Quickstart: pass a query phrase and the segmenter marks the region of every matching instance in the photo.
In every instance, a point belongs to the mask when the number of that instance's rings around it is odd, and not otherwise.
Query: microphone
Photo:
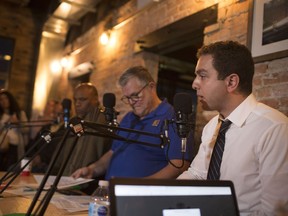
[[[71,107],[71,103],[72,103],[70,99],[64,98],[66,99],[63,99],[62,103],[63,111],[63,115],[64,127],[67,128],[69,123],[70,113]]]
[[[103,96],[103,105],[105,108],[104,113],[106,121],[110,124],[108,125],[118,126],[117,119],[117,115],[119,115],[119,112],[115,111],[114,107],[116,102],[116,98],[114,94],[112,93],[105,93]]]
[[[173,101],[176,117],[175,123],[176,123],[177,128],[177,132],[179,136],[181,139],[181,152],[186,152],[187,137],[188,137],[191,130],[192,120],[192,96],[187,93],[177,93],[174,97]]]

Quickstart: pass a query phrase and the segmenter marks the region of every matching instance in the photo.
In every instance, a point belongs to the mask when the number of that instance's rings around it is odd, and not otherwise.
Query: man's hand
[[[84,167],[80,168],[73,173],[72,174],[71,176],[76,179],[82,177],[82,178],[86,178],[91,179],[93,176],[93,169],[92,169],[88,167]]]

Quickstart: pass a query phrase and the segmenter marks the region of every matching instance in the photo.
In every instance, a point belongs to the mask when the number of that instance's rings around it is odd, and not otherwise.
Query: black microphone
[[[112,93],[105,93],[103,96],[103,105],[105,108],[104,112],[105,118],[108,123],[109,124],[114,126],[118,126],[117,119],[117,115],[119,115],[119,112],[118,112],[114,109],[116,98],[114,94]]]
[[[67,128],[69,123],[70,116],[71,104],[72,103],[70,99],[64,98],[66,99],[63,99],[62,103],[63,113],[64,127]]]
[[[176,117],[175,124],[176,122],[177,128],[177,132],[178,134],[181,139],[181,152],[186,152],[187,137],[188,137],[191,130],[192,120],[192,96],[187,93],[177,93],[174,97],[173,101]]]

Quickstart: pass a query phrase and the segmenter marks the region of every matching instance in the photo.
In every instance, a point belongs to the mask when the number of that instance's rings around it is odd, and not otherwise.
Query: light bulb
[[[109,41],[109,34],[107,32],[103,32],[101,36],[100,37],[100,43],[103,45],[107,45]]]

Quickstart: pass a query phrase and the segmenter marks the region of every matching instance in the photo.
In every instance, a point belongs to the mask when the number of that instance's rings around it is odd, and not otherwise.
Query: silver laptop
[[[238,216],[239,212],[233,184],[231,181],[209,181],[187,180],[159,180],[126,178],[112,178],[109,183],[110,195],[110,204],[111,216],[211,216],[215,216],[219,215],[224,216]]]

